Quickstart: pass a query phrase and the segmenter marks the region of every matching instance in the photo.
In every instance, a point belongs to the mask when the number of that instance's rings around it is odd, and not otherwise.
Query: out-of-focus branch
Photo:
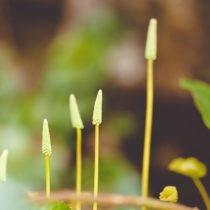
[[[194,208],[186,206],[179,204],[175,204],[159,201],[160,200],[150,198],[146,199],[141,197],[113,194],[100,193],[97,199],[94,199],[93,194],[86,192],[81,193],[81,196],[77,196],[75,192],[67,190],[52,193],[51,198],[47,200],[44,193],[29,193],[28,196],[28,200],[33,203],[42,203],[55,202],[62,201],[72,203],[72,202],[81,201],[81,203],[86,204],[91,204],[95,201],[97,201],[98,205],[101,206],[105,207],[118,206],[145,206],[152,209],[171,210],[198,210],[198,208]]]

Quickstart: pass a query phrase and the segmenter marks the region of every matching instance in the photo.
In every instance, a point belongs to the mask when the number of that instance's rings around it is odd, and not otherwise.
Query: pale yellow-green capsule
[[[163,201],[166,201],[176,203],[178,200],[178,192],[176,187],[174,186],[166,186],[160,194],[159,199]]]
[[[155,18],[151,18],[149,23],[147,35],[146,45],[145,50],[145,58],[149,60],[155,60],[157,56],[157,20]]]
[[[92,124],[94,125],[98,125],[102,123],[102,103],[103,97],[102,90],[99,90],[96,98],[94,106],[93,115]]]
[[[80,114],[78,106],[76,99],[76,98],[72,93],[70,96],[70,113],[72,125],[74,128],[78,128],[83,129],[84,127]]]
[[[7,162],[8,154],[8,150],[3,150],[3,151],[0,157],[0,182],[4,182],[6,181],[7,171]]]
[[[51,146],[51,142],[49,130],[48,123],[47,119],[44,119],[43,124],[42,139],[42,153],[46,156],[50,156],[52,151]]]

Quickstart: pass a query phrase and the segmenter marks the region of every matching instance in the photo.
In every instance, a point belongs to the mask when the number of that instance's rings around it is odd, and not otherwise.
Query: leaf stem
[[[46,197],[49,198],[50,198],[50,159],[48,155],[45,156],[45,161],[46,175]]]
[[[77,131],[76,144],[76,192],[78,196],[80,195],[81,191],[81,185],[82,169],[82,132],[81,128],[77,128],[76,131]],[[76,210],[80,210],[81,209],[81,205],[79,201],[76,204]]]
[[[153,109],[153,94],[154,96],[153,89],[153,61],[154,60],[150,59],[148,60],[147,61],[147,90],[146,105],[146,109],[145,128],[144,144],[143,157],[143,161],[142,180],[142,194],[144,198],[148,197],[149,179],[150,158],[151,142],[152,127]],[[147,208],[143,208],[144,210]]]
[[[210,210],[210,200],[207,192],[204,185],[203,184],[200,179],[196,178],[198,179],[194,178],[196,179],[192,179],[201,196],[204,202],[207,209],[208,210]]]
[[[95,127],[95,154],[94,171],[94,198],[97,198],[98,194],[98,187],[99,171],[99,124],[96,124]],[[97,202],[94,202],[93,205],[93,210],[97,210]]]

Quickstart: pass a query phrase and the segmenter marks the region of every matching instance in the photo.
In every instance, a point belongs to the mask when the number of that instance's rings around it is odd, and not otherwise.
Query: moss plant
[[[108,206],[116,205],[117,206],[123,205],[142,206],[143,209],[169,209],[192,210],[193,208],[188,207],[178,204],[170,204],[178,201],[178,193],[175,186],[166,186],[160,194],[160,201],[150,198],[145,197],[141,198],[136,196],[126,196],[113,194],[109,195],[98,195],[99,171],[99,127],[102,122],[102,91],[99,89],[94,106],[92,124],[95,125],[95,146],[94,169],[94,190],[93,195],[81,192],[81,180],[82,172],[81,168],[82,164],[82,153],[81,149],[82,137],[81,132],[84,127],[80,115],[75,96],[73,95],[70,96],[70,109],[72,125],[77,131],[77,142],[78,142],[76,151],[77,153],[77,167],[76,194],[68,191],[54,193],[50,200],[52,202],[60,202],[56,207],[55,203],[50,210],[54,209],[69,209],[67,205],[61,204],[60,201],[68,203],[70,201],[74,204],[76,204],[76,210],[81,209],[81,202],[85,204],[93,204],[93,210],[97,210],[98,206],[98,203]],[[190,158],[186,159],[178,158],[170,164],[169,169],[175,172],[191,177],[199,190],[206,204],[209,205],[209,199],[206,191],[199,179],[206,175],[206,166],[194,158]],[[46,167],[46,200],[42,198],[42,194],[32,193],[29,197],[33,201],[49,203],[48,199],[50,196],[50,163],[49,159],[52,153],[51,149],[50,134],[47,120],[45,119],[43,123],[42,149],[42,153],[45,155]],[[34,197],[39,199],[35,200],[34,201]],[[149,167],[149,162],[145,162],[148,164]],[[168,202],[161,202],[166,201]]]
[[[48,123],[47,119],[44,119],[43,124],[42,141],[42,153],[43,153],[45,157],[46,177],[46,197],[49,198],[50,198],[50,158],[52,150],[51,149],[51,143],[49,130]]]
[[[99,126],[102,122],[102,90],[99,90],[98,92],[94,106],[93,115],[92,124],[95,125],[95,147],[94,164],[94,198],[97,198],[98,194],[98,189],[99,171]],[[93,210],[97,210],[97,202],[94,202],[93,205]]]
[[[78,196],[79,196],[81,192],[81,188],[82,170],[82,130],[84,127],[79,111],[79,110],[75,96],[72,93],[70,96],[70,110],[72,125],[76,130],[76,191]],[[76,207],[77,210],[81,210],[81,206],[80,202],[77,202]]]
[[[7,172],[7,164],[8,154],[8,150],[5,149],[5,151],[4,149],[0,157],[0,182],[6,182]]]
[[[70,209],[66,203],[60,203],[61,200],[67,203],[71,201],[76,204],[76,210],[81,210],[81,202],[93,205],[93,210],[97,210],[99,201],[107,207],[113,205],[126,205],[142,206],[142,210],[153,209],[169,209],[192,210],[193,208],[187,207],[179,204],[175,204],[178,200],[178,192],[175,186],[166,186],[160,194],[159,198],[161,201],[150,198],[148,198],[149,192],[149,179],[150,157],[152,131],[153,109],[154,88],[153,85],[153,66],[157,56],[157,20],[153,18],[150,21],[148,29],[145,53],[145,57],[147,61],[147,85],[146,108],[145,126],[144,145],[143,157],[142,180],[142,194],[143,198],[135,196],[115,195],[116,194],[109,195],[103,194],[98,196],[99,174],[99,129],[102,122],[102,107],[103,95],[102,90],[98,91],[94,106],[92,121],[92,123],[95,127],[94,167],[94,178],[93,195],[82,192],[82,130],[84,127],[75,96],[71,93],[69,100],[70,115],[73,128],[76,130],[76,194],[71,192],[55,192],[51,198],[51,201],[59,201],[60,202],[51,206],[45,209],[54,210],[66,210]],[[207,173],[207,169],[205,165],[194,157],[188,158],[177,158],[170,163],[168,168],[172,171],[191,178],[201,195],[206,206],[207,210],[210,210],[210,201],[209,196],[201,180]],[[197,106],[202,115],[204,122],[209,129],[210,127],[210,115],[209,108],[210,86],[197,81],[184,80],[181,85],[186,89],[191,91]],[[50,157],[52,152],[49,128],[47,119],[44,119],[43,123],[42,138],[42,152],[45,158],[46,192],[46,199],[42,199],[42,193],[40,193],[40,199],[36,200],[39,202],[49,202],[50,194]],[[8,151],[4,150],[0,157],[0,182],[6,182],[6,177],[7,161]],[[28,197],[33,198],[38,195],[39,197],[39,193],[31,193],[34,194]]]
[[[145,57],[147,60],[147,91],[146,110],[145,129],[144,144],[143,159],[142,180],[142,194],[144,198],[148,197],[149,179],[150,156],[151,140],[152,128],[153,108],[153,94],[154,96],[153,89],[153,63],[156,58],[157,50],[156,44],[157,42],[157,20],[155,19],[151,19],[149,24],[147,38],[145,52]],[[142,208],[145,209],[147,208]]]

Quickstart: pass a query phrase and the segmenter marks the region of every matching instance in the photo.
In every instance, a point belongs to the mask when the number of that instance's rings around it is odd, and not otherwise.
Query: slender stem
[[[50,198],[50,158],[47,154],[45,157],[45,161],[46,173],[46,197],[49,198]]]
[[[149,176],[150,158],[151,138],[152,131],[152,127],[153,109],[153,64],[153,60],[148,60],[147,63],[147,90],[146,105],[146,109],[145,128],[144,144],[143,157],[143,161],[142,180],[142,194],[144,198],[148,197],[149,180]]]
[[[97,198],[98,194],[98,187],[99,171],[99,126],[97,123],[95,126],[95,155],[94,170],[94,198]],[[97,210],[97,202],[94,202],[93,205],[93,210]]]
[[[200,179],[193,179],[193,181],[199,192],[204,202],[207,209],[208,210],[210,210],[210,200],[207,192],[203,184]]]
[[[76,192],[78,196],[80,195],[81,191],[81,184],[82,168],[82,132],[80,128],[77,128],[76,146]],[[76,210],[80,210],[81,209],[81,205],[80,202],[77,202],[76,205]]]

